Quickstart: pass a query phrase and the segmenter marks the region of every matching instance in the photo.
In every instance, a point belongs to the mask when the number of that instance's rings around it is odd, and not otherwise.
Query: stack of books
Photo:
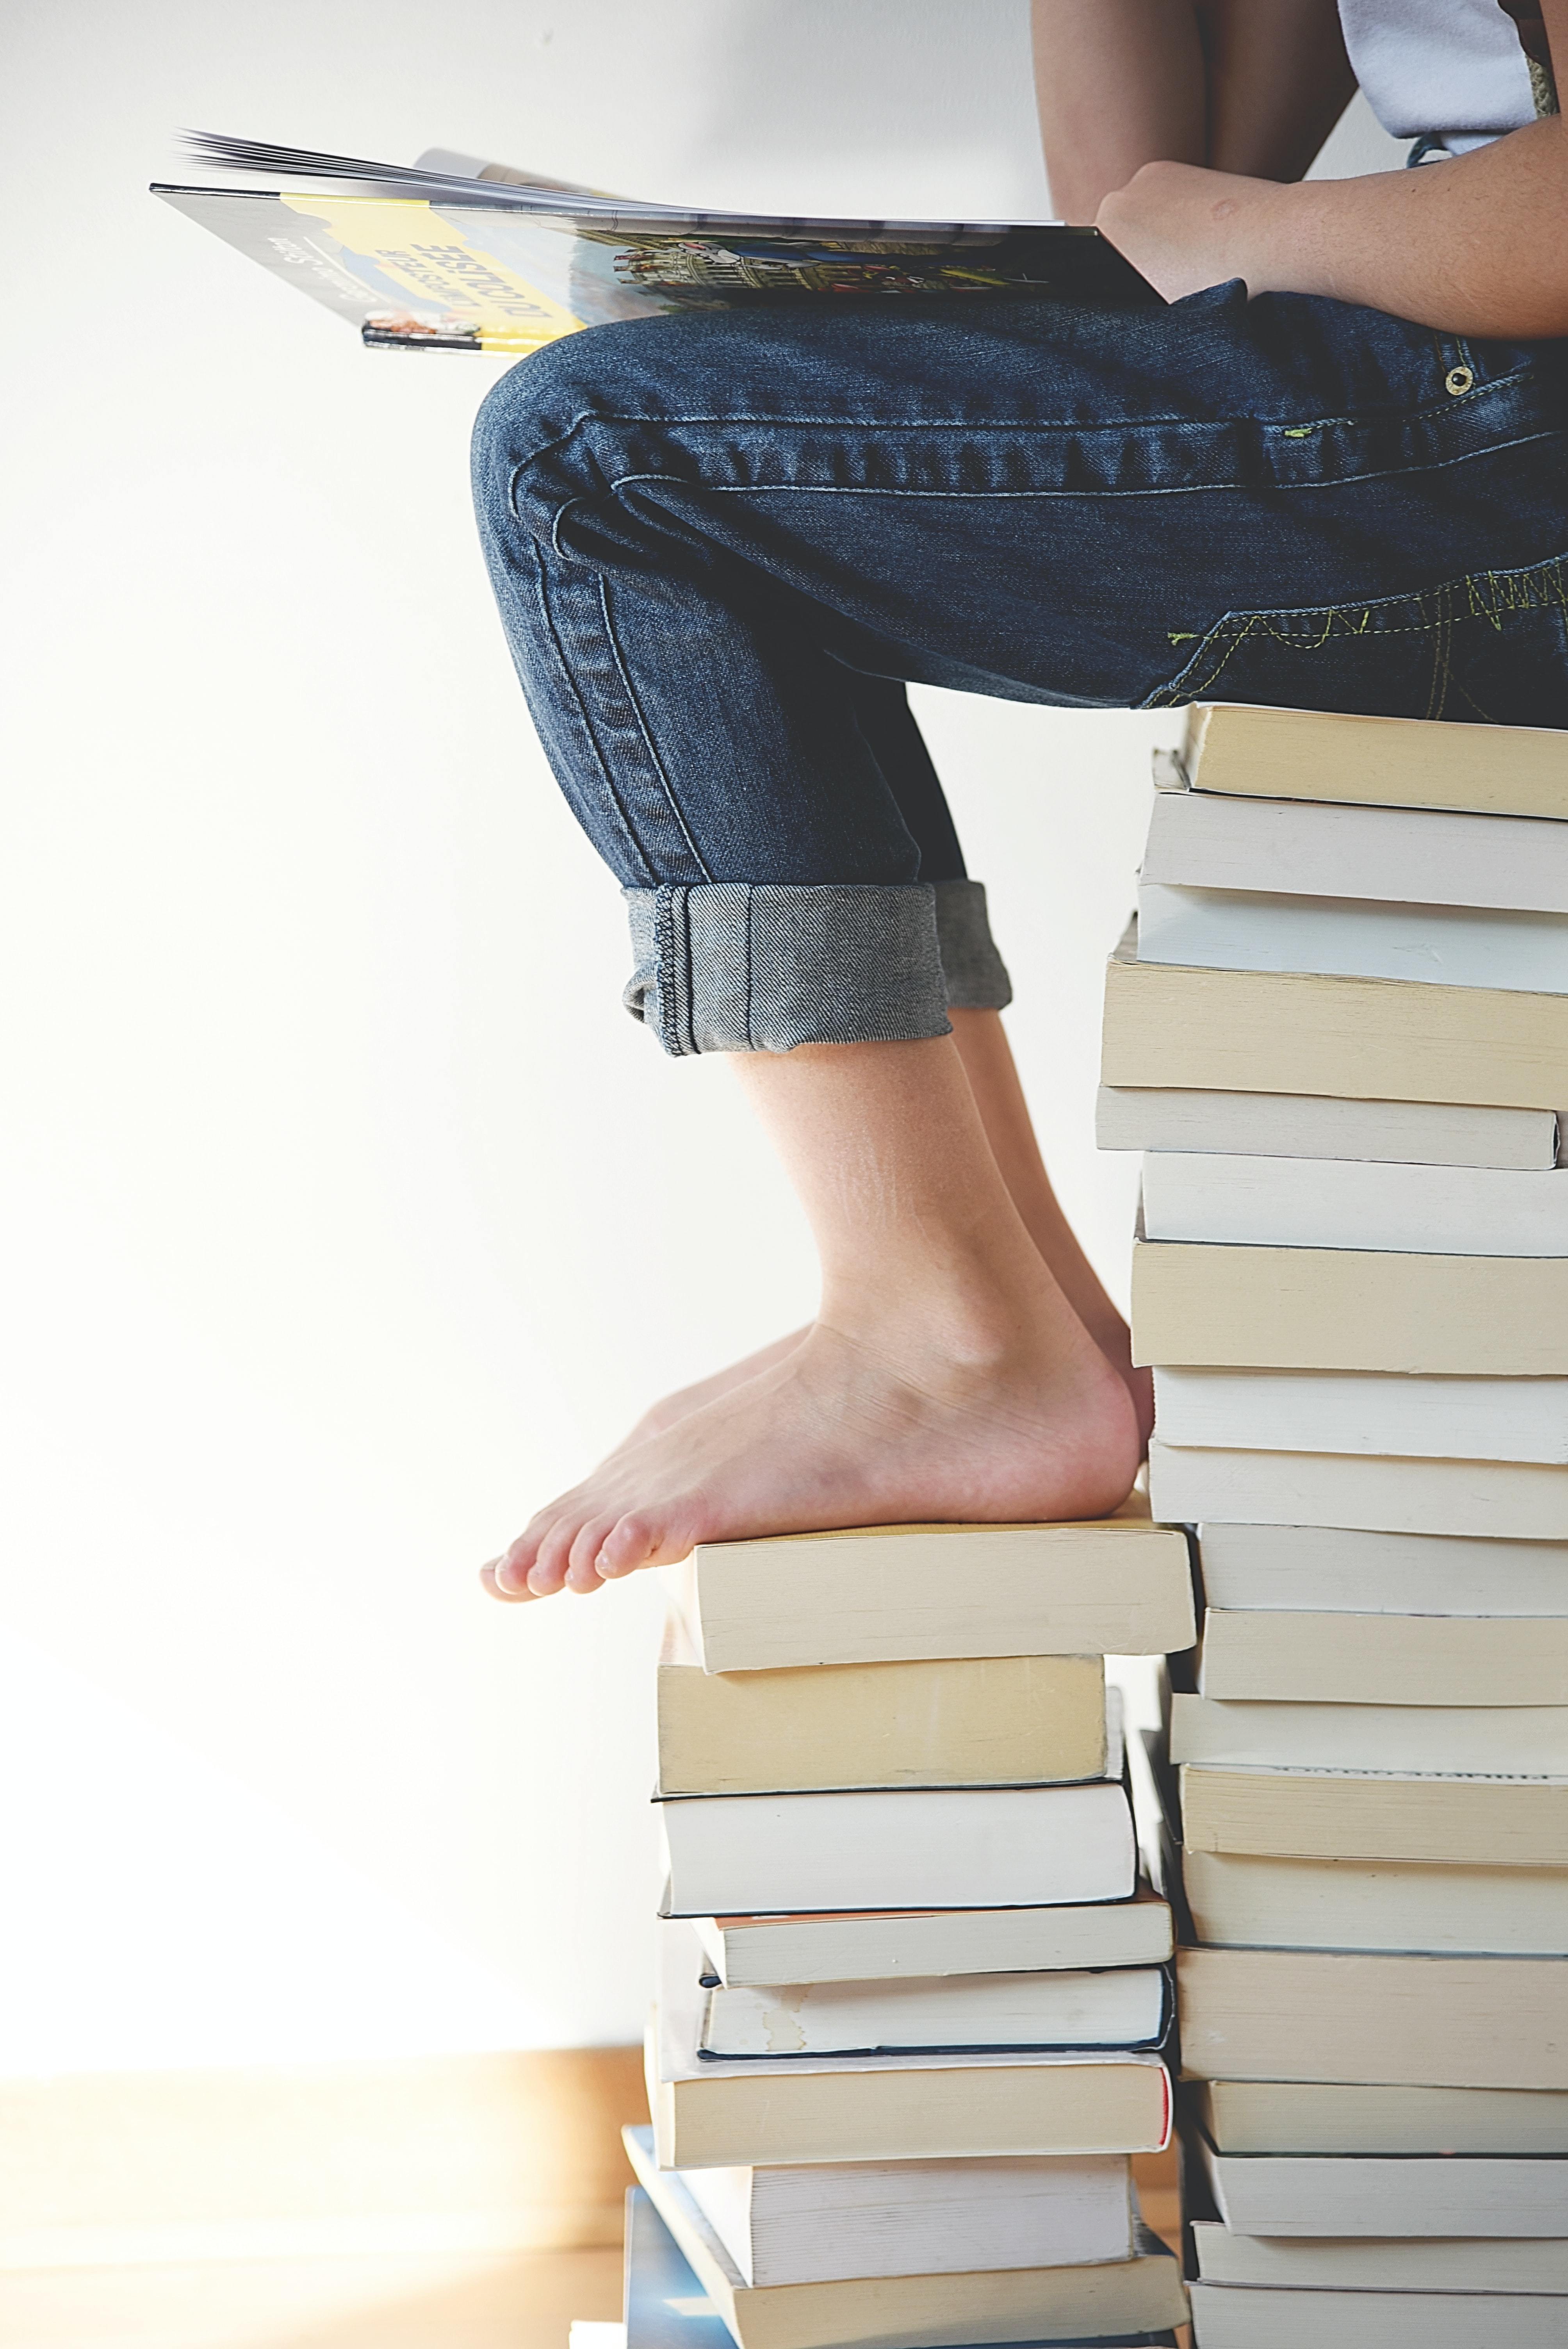
[[[1134,1353],[1155,1369],[1154,1516],[1196,1528],[1205,1609],[1197,1676],[1171,1702],[1189,1942],[1177,1965],[1199,2349],[1289,2349],[1332,2336],[1342,2349],[1568,2344],[1568,1169],[1559,1165],[1558,1107],[1568,1106],[1568,734],[1216,706],[1194,712],[1184,758],[1165,763],[1142,872],[1137,932],[1110,965],[1099,1138],[1146,1154],[1133,1281]]]
[[[1196,1630],[1186,1538],[1153,1526],[1142,1499],[1091,1526],[895,1527],[704,1547],[676,1576],[658,1684],[658,1810],[666,1871],[660,1987],[646,2045],[652,2129],[627,2131],[628,2151],[649,2205],[632,2230],[628,2349],[661,2349],[646,2309],[681,2299],[747,2349],[959,2349],[962,2344],[1164,2339],[1187,2313],[1177,2261],[1140,2221],[1129,2156],[1164,2147],[1171,2127],[1171,1910],[1141,1874],[1119,1713],[1103,1658],[1191,1649]],[[684,2260],[696,2282],[687,2293],[653,2289],[655,2258]]]

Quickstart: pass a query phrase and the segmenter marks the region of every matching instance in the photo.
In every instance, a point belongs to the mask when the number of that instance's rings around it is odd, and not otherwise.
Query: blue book
[[[625,2238],[625,2300],[626,2349],[736,2349],[732,2336],[643,2189],[633,2189],[627,2194]],[[1006,2349],[1174,2349],[1175,2335],[1169,2331],[1099,2338],[1094,2341],[1010,2344]],[[967,2349],[1000,2349],[998,2344],[969,2344]]]

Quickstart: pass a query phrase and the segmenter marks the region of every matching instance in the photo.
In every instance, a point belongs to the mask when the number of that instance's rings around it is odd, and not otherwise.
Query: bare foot
[[[550,1595],[564,1587],[584,1593],[639,1568],[680,1559],[698,1542],[889,1522],[1032,1522],[1098,1516],[1116,1507],[1132,1486],[1142,1448],[1127,1385],[1077,1322],[1047,1345],[1025,1333],[994,1349],[948,1344],[903,1330],[851,1333],[820,1323],[779,1362],[636,1445],[614,1454],[580,1486],[549,1506],[483,1574],[495,1595],[517,1599]]]

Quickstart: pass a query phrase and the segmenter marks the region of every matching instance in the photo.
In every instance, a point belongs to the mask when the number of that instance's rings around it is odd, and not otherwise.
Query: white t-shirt
[[[1434,138],[1454,155],[1469,151],[1536,119],[1529,67],[1514,23],[1495,0],[1337,0],[1346,45],[1361,87],[1382,128],[1399,139]]]

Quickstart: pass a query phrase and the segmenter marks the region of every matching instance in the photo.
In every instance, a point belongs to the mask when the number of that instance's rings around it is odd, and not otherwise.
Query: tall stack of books
[[[676,1578],[658,1684],[658,1811],[667,1871],[660,1988],[646,2049],[653,2128],[626,2135],[646,2202],[633,2216],[627,2349],[670,2349],[674,2301],[751,2349],[961,2349],[961,2344],[1168,2339],[1187,2311],[1176,2259],[1140,2222],[1129,2156],[1162,2148],[1170,2129],[1171,1909],[1140,1873],[1117,1702],[1108,1700],[1104,1656],[1190,1649],[1196,1632],[1186,1539],[1153,1526],[1142,1500],[1092,1526],[895,1527],[705,1547]],[[686,2293],[655,2285],[673,2258],[696,2279]]]
[[[1558,1109],[1568,1104],[1568,735],[1217,706],[1194,712],[1185,756],[1165,766],[1142,871],[1138,930],[1109,973],[1100,1140],[1146,1153],[1132,1292],[1136,1358],[1155,1366],[1154,1516],[1197,1528],[1205,1607],[1197,1680],[1171,1706],[1190,1931],[1178,1968],[1199,2349],[1568,2344],[1568,1169],[1559,1165]]]

